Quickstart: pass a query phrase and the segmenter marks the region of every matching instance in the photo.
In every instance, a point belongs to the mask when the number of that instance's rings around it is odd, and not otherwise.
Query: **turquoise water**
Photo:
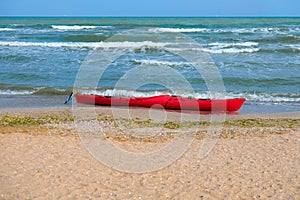
[[[184,59],[164,50],[161,46],[168,45],[168,35],[181,34],[191,39],[201,45],[199,53],[206,53],[211,57],[218,69],[224,82],[227,97],[247,97],[247,106],[255,106],[279,110],[286,108],[290,111],[299,111],[300,99],[300,18],[100,18],[86,17],[72,18],[60,17],[56,18],[2,17],[0,21],[0,94],[2,101],[9,98],[24,96],[28,98],[38,95],[62,95],[62,98],[70,92],[72,88],[79,69],[93,51],[105,51],[125,46],[133,50],[114,61],[105,72],[99,81],[97,93],[108,95],[122,95],[145,96],[167,93],[188,96],[189,92],[174,80],[175,89],[171,90],[164,86],[155,84],[147,84],[137,89],[126,85],[116,85],[117,81],[127,72],[141,65],[150,65],[154,68],[167,66],[179,72],[192,86],[197,97],[204,98],[209,97],[205,80]],[[137,39],[128,43],[126,40],[118,41],[110,41],[111,37],[120,34],[133,33],[129,30],[143,28],[144,37],[132,35]],[[165,79],[167,75],[159,73],[152,80]],[[163,34],[167,39],[156,42],[155,38]],[[190,50],[187,45],[187,50],[194,51],[192,46]],[[88,88],[81,92],[90,92]]]

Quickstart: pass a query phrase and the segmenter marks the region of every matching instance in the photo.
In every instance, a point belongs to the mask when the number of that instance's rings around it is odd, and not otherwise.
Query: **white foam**
[[[257,47],[259,43],[255,42],[249,42],[231,43],[222,43],[216,42],[214,43],[210,43],[206,45],[205,44],[206,48],[203,48],[203,51],[209,53],[221,54],[224,53],[252,53],[257,52],[261,49],[257,48]],[[247,48],[244,48],[245,47]]]
[[[222,54],[226,53],[230,54],[247,53],[252,53],[257,52],[261,49],[257,48],[245,48],[241,49],[237,48],[219,49],[213,49],[205,48],[201,50],[203,51],[203,52],[215,54]]]
[[[21,47],[27,47],[31,46],[38,47],[75,47],[97,47],[97,45],[95,45],[99,43],[90,43],[80,42],[76,43],[58,42],[27,42],[11,41],[13,42],[0,41],[0,46],[4,46]]]
[[[289,32],[295,33],[299,33],[300,32],[300,28],[289,28]]]
[[[289,48],[297,50],[300,50],[300,44],[290,44],[285,46],[287,46]]]
[[[168,45],[169,45],[169,43],[159,42],[146,41],[138,42],[133,42],[125,41],[123,42],[101,42],[97,43],[100,45],[97,47],[102,48],[133,48],[150,47],[154,47],[158,48],[160,47],[164,47]]]
[[[0,31],[14,31],[16,29],[8,28],[0,28]]]
[[[268,93],[246,92],[242,92],[238,93],[230,92],[229,94],[228,92],[228,97],[235,98],[243,97],[247,99],[248,101],[261,102],[300,102],[300,94],[288,94],[272,93]]]
[[[92,26],[76,25],[69,26],[67,25],[54,25],[50,26],[54,29],[61,30],[77,30],[90,29],[94,29],[100,27],[98,26]]]
[[[158,32],[165,32],[182,33],[199,32],[208,32],[209,30],[210,29],[200,28],[151,28],[153,29],[148,29],[148,31],[157,33]]]
[[[246,33],[250,33],[261,32],[266,33],[268,32],[279,31],[279,29],[271,28],[226,28],[222,29],[211,29],[210,32],[219,33],[241,33],[239,34]]]
[[[255,42],[249,42],[233,43],[222,43],[216,42],[214,43],[209,43],[208,46],[212,46],[220,48],[236,47],[245,47],[258,46],[259,43]]]
[[[161,95],[166,93],[158,91],[144,92],[135,91],[125,90],[113,89],[109,89],[104,91],[99,91],[95,93],[99,95],[110,96],[127,97],[147,97]]]
[[[289,28],[287,29],[275,27],[263,28],[254,27],[252,28],[219,28],[221,29],[213,28],[166,28],[154,28],[148,29],[148,31],[157,33],[161,32],[170,33],[191,33],[195,32],[212,33],[241,33],[239,34],[246,33],[255,33],[259,32],[264,33],[274,33],[274,32],[278,33],[295,32],[299,32],[299,28]]]
[[[145,48],[149,47],[152,48],[165,48],[171,50],[168,46],[172,45],[171,43],[155,42],[150,41],[136,42],[131,42],[127,41],[121,42],[31,42],[9,41],[0,41],[0,46],[23,47],[42,47],[59,48],[63,47],[72,48],[90,48],[94,49],[99,48],[107,49],[114,48],[130,48],[128,49]],[[246,42],[244,43],[227,44],[223,43],[212,43],[207,45],[207,48],[183,48],[177,49],[179,48],[173,49],[177,51],[180,50],[186,50],[195,51],[218,54],[225,53],[251,53],[259,51],[261,49],[257,48],[251,47],[256,45],[259,43]],[[153,64],[164,65],[162,64],[173,65],[178,65],[174,63],[151,63]],[[141,62],[151,64],[149,61],[144,60],[139,62]],[[239,47],[244,47],[250,47],[248,48],[236,48]],[[179,65],[183,63],[177,64]]]
[[[169,43],[157,43],[149,41],[137,42],[130,42],[126,41],[122,42],[30,42],[10,41],[11,42],[4,41],[0,41],[0,46],[24,47],[34,46],[35,47],[51,47],[56,48],[61,47],[82,48],[131,48],[152,47],[157,47],[157,48],[166,46]]]
[[[9,41],[0,41],[0,46],[24,47],[31,47],[29,46],[38,47],[48,47],[57,48],[61,47],[80,48],[140,48],[145,47],[160,48],[167,47],[172,43],[154,42],[150,41],[136,42],[131,42],[127,41],[121,42],[31,42]],[[217,54],[224,53],[251,53],[256,52],[260,50],[259,48],[254,48],[259,44],[255,42],[233,43],[220,43],[211,43],[206,45],[206,48],[180,48],[183,50],[187,50],[200,51],[208,53],[213,53]],[[182,63],[176,64],[178,63],[149,63],[152,61],[142,60],[138,61],[139,62],[145,64],[156,64],[161,65],[165,64],[170,65],[181,65]],[[299,44],[292,47],[298,49],[299,49]],[[241,47],[249,47],[247,48],[239,48]],[[178,50],[180,49],[175,49]]]
[[[79,93],[91,94],[91,93],[99,95],[107,96],[130,97],[147,97],[166,94],[175,95],[186,97],[193,95],[194,98],[207,99],[211,98],[211,93],[207,91],[199,92],[178,91],[174,91],[170,93],[166,91],[138,91],[118,89],[109,89],[101,91],[94,92],[96,91],[83,90]],[[300,102],[300,94],[290,94],[268,93],[245,92],[244,92],[230,92],[226,93],[222,93],[219,95],[221,99],[242,98],[246,98],[247,101],[259,102],[278,103],[282,102],[287,103],[293,102],[298,103]]]
[[[35,93],[33,92],[35,91],[23,90],[15,90],[17,91],[11,90],[0,90],[0,94],[3,95],[27,95]]]
[[[184,65],[189,63],[186,62],[175,62],[167,61],[151,60],[141,60],[133,59],[132,61],[135,63],[141,64],[145,64],[162,66],[179,66]]]

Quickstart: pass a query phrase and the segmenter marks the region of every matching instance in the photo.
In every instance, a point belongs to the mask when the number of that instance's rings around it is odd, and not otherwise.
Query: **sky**
[[[300,0],[0,0],[0,16],[300,16]]]

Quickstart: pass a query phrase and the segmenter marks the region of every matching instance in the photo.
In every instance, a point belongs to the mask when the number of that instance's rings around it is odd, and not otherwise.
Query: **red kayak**
[[[205,99],[189,98],[178,96],[163,95],[148,97],[116,97],[96,95],[80,94],[76,94],[76,99],[77,103],[97,105],[110,106],[118,106],[141,107],[149,107],[160,108],[176,110],[186,110],[209,111],[235,111],[239,110],[245,101],[245,98],[223,99]]]

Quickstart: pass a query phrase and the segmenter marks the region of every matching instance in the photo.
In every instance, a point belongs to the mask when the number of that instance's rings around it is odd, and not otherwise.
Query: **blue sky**
[[[0,0],[0,16],[83,16],[300,16],[300,0],[204,0],[206,1],[200,0]]]

